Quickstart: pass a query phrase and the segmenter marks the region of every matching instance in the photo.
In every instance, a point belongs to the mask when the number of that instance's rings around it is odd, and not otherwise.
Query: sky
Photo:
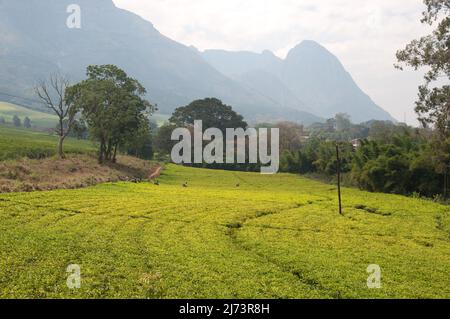
[[[283,59],[290,50],[303,40],[315,40],[324,46],[339,58],[361,88],[379,105],[400,121],[406,120],[407,124],[417,125],[414,103],[417,97],[417,88],[423,81],[423,72],[401,71],[394,68],[396,51],[403,48],[412,40],[429,33],[430,28],[420,23],[421,13],[425,7],[421,0],[188,0],[113,0],[116,6],[133,12],[148,20],[163,34],[188,46],[192,45],[201,50],[210,49],[222,49],[234,51],[246,50],[256,52],[270,50]]]

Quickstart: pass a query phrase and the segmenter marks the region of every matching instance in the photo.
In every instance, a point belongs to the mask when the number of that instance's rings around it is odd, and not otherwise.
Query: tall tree
[[[305,134],[303,125],[298,124],[293,122],[283,121],[285,122],[280,122],[276,124],[280,131],[279,135],[280,143],[280,153],[282,153],[286,150],[292,153],[301,148],[302,141],[304,140]]]
[[[336,130],[339,131],[343,131],[350,130],[352,126],[351,120],[349,115],[345,113],[339,113],[335,115]]]
[[[31,128],[32,124],[31,126],[31,121],[29,117],[25,117],[23,124],[25,128]]]
[[[91,136],[99,142],[99,162],[110,161],[115,162],[118,148],[134,138],[144,126],[149,126],[149,120],[148,118],[156,108],[144,99],[146,92],[145,88],[136,80],[130,77],[122,70],[116,66],[112,65],[102,65],[100,66],[89,66],[87,69],[87,79],[67,89],[67,99],[79,109],[88,127]]]
[[[448,81],[450,78],[450,1],[446,0],[423,0],[427,8],[423,13],[422,23],[432,26],[437,25],[432,33],[417,40],[414,40],[402,50],[397,52],[397,58],[400,64],[396,66],[401,69],[404,64],[417,70],[422,67],[428,67],[429,69],[425,76],[425,83],[419,87],[419,98],[416,104],[416,111],[419,115],[419,119],[425,126],[432,124],[438,129],[439,133],[445,136],[449,135],[450,125],[450,86]],[[438,80],[444,80],[444,84],[439,86]]]
[[[208,98],[194,101],[188,105],[176,109],[169,121],[174,124],[180,127],[185,127],[191,125],[193,125],[195,120],[203,120],[203,129],[213,128],[217,128],[225,132],[226,128],[245,128],[248,126],[241,115],[237,114],[232,108],[231,106],[226,105],[218,99],[214,98]]]
[[[401,65],[396,66],[402,70],[402,63],[412,67],[416,70],[422,67],[428,67],[429,69],[425,75],[425,83],[419,87],[419,98],[416,104],[416,111],[419,115],[419,119],[424,126],[432,125],[437,129],[438,135],[432,142],[435,146],[433,148],[436,171],[444,175],[444,196],[447,197],[448,172],[450,165],[450,87],[449,83],[450,77],[450,0],[423,0],[427,8],[423,13],[422,23],[427,24],[431,26],[436,25],[436,27],[430,35],[423,37],[408,44],[404,50],[397,52],[397,57]]]
[[[22,125],[21,119],[16,115],[14,115],[13,118],[13,122],[14,126],[19,127]]]
[[[173,131],[177,128],[177,126],[173,124],[166,123],[158,129],[156,133],[153,138],[153,142],[155,149],[159,154],[160,155],[170,155],[172,149],[176,142],[171,140],[171,136]]]
[[[65,97],[66,91],[69,85],[69,82],[67,78],[59,74],[52,74],[48,80],[41,80],[35,90],[37,95],[47,107],[53,111],[58,116],[58,125],[55,131],[59,135],[58,152],[60,158],[65,158],[63,147],[64,141],[71,131],[77,112],[76,105],[67,102]]]
[[[205,98],[205,99],[193,101],[193,102],[186,106],[177,108],[169,120],[170,123],[175,125],[178,127],[185,127],[191,130],[191,135],[194,130],[194,121],[201,120],[203,132],[210,128],[218,128],[222,133],[223,145],[227,145],[226,135],[226,131],[228,128],[233,129],[239,128],[246,129],[248,125],[244,120],[243,116],[235,112],[231,106],[225,104],[220,100],[216,98]],[[239,165],[216,165],[216,163],[210,164],[203,163],[202,166],[206,167],[226,169],[232,168],[235,169],[239,167]],[[234,146],[236,155],[239,143],[248,143],[250,138],[246,137],[244,141],[235,140]],[[226,160],[226,154],[224,151],[223,155],[224,163]],[[192,149],[194,149],[196,143],[192,143]],[[207,145],[207,142],[203,140],[203,145]],[[247,157],[249,152],[245,152]],[[191,154],[195,154],[193,150]]]

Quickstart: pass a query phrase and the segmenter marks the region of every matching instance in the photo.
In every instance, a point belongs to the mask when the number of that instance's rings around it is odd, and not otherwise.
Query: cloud
[[[195,0],[191,1],[179,0],[114,0],[117,6],[134,12],[153,23],[160,32],[169,37],[187,45],[193,45],[202,50],[212,48],[232,50],[247,50],[259,52],[268,49],[281,57],[285,56],[289,50],[304,39],[311,39],[319,42],[337,55],[361,87],[381,106],[388,110],[401,121],[406,113],[408,122],[412,123],[415,119],[414,102],[420,82],[420,74],[402,73],[393,68],[396,50],[402,48],[411,40],[425,34],[429,30],[419,22],[424,6],[420,0],[317,0]]]

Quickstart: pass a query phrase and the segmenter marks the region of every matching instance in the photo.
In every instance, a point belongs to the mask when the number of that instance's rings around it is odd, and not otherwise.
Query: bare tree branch
[[[65,92],[70,84],[67,78],[58,73],[55,73],[50,75],[48,80],[41,80],[35,88],[36,95],[42,100],[42,102],[58,116],[59,123],[55,130],[59,137],[60,137],[58,150],[60,157],[64,158],[63,147],[64,139],[68,136],[75,121],[76,112],[71,110],[72,106],[67,104],[65,98]]]

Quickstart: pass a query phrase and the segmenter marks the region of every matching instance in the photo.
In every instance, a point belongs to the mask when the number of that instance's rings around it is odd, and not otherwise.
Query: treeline
[[[341,168],[346,183],[368,191],[432,197],[447,197],[447,164],[450,151],[450,140],[444,141],[439,140],[437,132],[426,129],[412,128],[402,124],[396,125],[392,123],[376,121],[359,125],[354,125],[346,121],[347,125],[343,127],[334,125],[318,129],[316,125],[311,128],[310,136],[296,147],[282,149],[281,162],[281,170],[285,172],[304,174],[317,174],[331,179],[336,176],[337,164],[335,147],[338,143],[341,154]],[[342,119],[342,115],[338,115],[337,120]],[[328,123],[337,122],[329,120]]]
[[[29,117],[25,117],[22,122],[22,120],[19,116],[15,115],[14,115],[12,119],[12,124],[16,127],[21,127],[30,128],[32,127],[32,123],[30,118]],[[8,124],[8,123],[4,117],[2,115],[0,118],[0,125],[3,125]]]

